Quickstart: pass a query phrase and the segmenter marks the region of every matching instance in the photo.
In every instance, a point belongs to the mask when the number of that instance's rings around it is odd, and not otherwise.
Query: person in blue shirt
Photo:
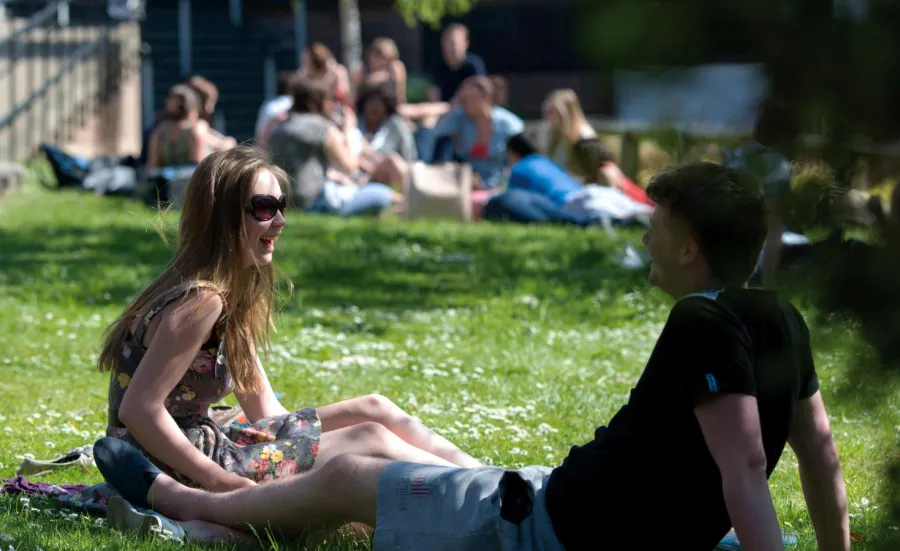
[[[495,188],[501,181],[506,162],[506,144],[510,138],[524,131],[524,123],[520,118],[494,103],[494,85],[490,78],[483,76],[477,76],[466,79],[459,92],[459,105],[455,106],[438,122],[433,131],[435,142],[433,146],[436,153],[431,155],[432,162],[451,161],[470,164],[477,178],[476,188],[483,189]]]
[[[508,190],[519,189],[538,194],[548,199],[557,207],[561,207],[566,203],[566,198],[570,193],[581,189],[581,185],[560,166],[549,158],[539,153],[531,142],[524,135],[520,134],[511,138],[507,143],[507,159],[511,168],[507,186]]]
[[[521,133],[509,139],[506,146],[506,156],[511,167],[506,191],[492,197],[485,206],[483,216],[484,220],[524,223],[550,223],[583,226],[591,225],[594,220],[565,211],[563,208],[570,193],[581,189],[581,185],[562,168],[547,157],[538,153],[534,145]]]

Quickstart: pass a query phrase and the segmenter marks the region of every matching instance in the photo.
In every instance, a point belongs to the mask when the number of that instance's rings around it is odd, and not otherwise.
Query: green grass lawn
[[[671,301],[646,284],[644,273],[618,269],[610,256],[622,244],[599,232],[476,225],[469,226],[291,216],[277,253],[277,263],[295,285],[294,295],[284,297],[267,369],[287,408],[319,405],[372,392],[384,394],[474,455],[494,465],[559,464],[572,444],[583,443],[624,403],[667,316]],[[172,252],[153,229],[154,213],[136,203],[69,192],[47,192],[32,186],[0,203],[0,462],[1,477],[13,477],[24,453],[47,459],[100,437],[105,427],[107,376],[96,372],[95,363],[101,332],[131,297],[160,271]],[[849,490],[853,529],[867,540],[856,548],[873,550],[874,539],[900,533],[890,526],[879,529],[886,499],[880,471],[897,443],[899,386],[846,374],[850,365],[867,357],[849,325],[827,325],[800,295],[798,305],[808,314],[823,391],[829,404]],[[101,520],[57,510],[48,502],[0,497],[0,549],[166,549],[175,545],[144,541],[110,531]],[[782,522],[805,538],[812,536],[792,453],[787,451],[770,483]],[[99,473],[70,470],[42,478],[53,483],[96,483]],[[172,215],[164,221],[171,237],[178,219]],[[864,400],[879,389],[880,401]],[[296,548],[279,541],[279,549]]]

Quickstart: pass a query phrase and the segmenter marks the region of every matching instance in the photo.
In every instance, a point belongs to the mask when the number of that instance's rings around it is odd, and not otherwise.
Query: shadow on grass
[[[279,242],[276,260],[281,271],[294,282],[296,293],[287,303],[288,310],[310,307],[325,308],[354,306],[394,311],[473,306],[493,297],[524,294],[572,302],[603,289],[612,296],[645,285],[645,274],[618,268],[611,253],[620,246],[601,232],[478,225],[474,227],[394,221],[345,220],[292,214],[287,231]],[[12,294],[43,296],[90,304],[121,304],[148,283],[170,260],[175,238],[167,245],[145,225],[111,223],[108,227],[66,222],[64,217],[45,227],[15,231],[0,229],[0,248],[4,257],[0,269],[0,282]]]
[[[170,257],[170,251],[153,235],[138,229],[112,227],[105,229],[74,226],[56,226],[43,233],[27,232],[16,232],[0,229],[0,248],[3,260],[0,266],[0,282],[8,292],[40,295],[68,283],[66,295],[72,300],[91,304],[120,303],[139,289],[117,281],[121,278],[107,277],[116,272],[140,269],[161,269]]]
[[[867,246],[851,248],[822,247],[807,264],[787,272],[782,279],[784,294],[799,308],[812,312],[807,318],[813,350],[820,354],[831,355],[841,358],[846,375],[830,384],[833,396],[839,404],[850,404],[871,411],[879,411],[898,391],[900,367],[897,340],[897,309],[896,274],[900,266],[891,255]]]
[[[512,294],[531,294],[541,298],[577,299],[603,288],[614,295],[644,284],[645,275],[626,271],[616,266],[611,256],[612,244],[586,232],[532,233],[520,227],[508,232],[501,228],[479,228],[475,231],[456,231],[445,226],[436,229],[425,226],[361,226],[353,224],[323,235],[317,227],[305,226],[290,236],[300,242],[318,242],[318,247],[298,249],[293,244],[287,245],[281,265],[292,279],[304,306],[327,307],[353,305],[363,308],[394,310],[471,306],[488,298]]]

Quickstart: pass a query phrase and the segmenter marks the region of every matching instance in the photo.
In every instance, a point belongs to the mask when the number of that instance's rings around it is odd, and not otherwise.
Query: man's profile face
[[[647,248],[651,259],[651,263],[648,278],[651,284],[670,295],[676,296],[689,264],[692,260],[691,253],[693,240],[684,222],[672,214],[670,210],[664,205],[656,205],[650,220],[650,226],[644,235],[642,241]]]

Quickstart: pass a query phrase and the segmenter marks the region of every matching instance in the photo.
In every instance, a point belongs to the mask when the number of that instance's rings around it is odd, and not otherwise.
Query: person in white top
[[[281,115],[285,114],[290,110],[293,105],[293,97],[290,90],[290,82],[296,71],[283,71],[278,74],[276,96],[265,101],[262,105],[259,112],[255,128],[255,136],[258,142],[262,139],[265,132],[270,121]]]
[[[578,140],[596,137],[596,133],[586,119],[576,93],[570,89],[560,89],[552,92],[545,101],[543,105],[543,122],[538,139],[538,148],[542,153],[567,170],[573,172],[571,163],[573,146]]]

